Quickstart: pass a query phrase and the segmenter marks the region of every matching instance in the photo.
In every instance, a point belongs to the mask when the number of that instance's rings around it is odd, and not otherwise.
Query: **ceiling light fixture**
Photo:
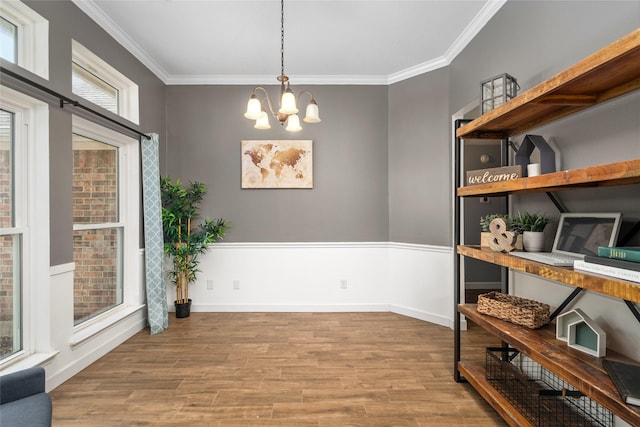
[[[248,119],[256,121],[254,128],[263,130],[270,129],[269,117],[263,103],[265,101],[272,116],[278,119],[281,125],[287,122],[286,130],[292,132],[296,132],[301,130],[295,96],[289,85],[289,77],[284,74],[284,0],[281,0],[281,44],[280,48],[281,60],[281,74],[276,78],[280,83],[280,100],[278,112],[274,110],[272,101],[268,93],[264,88],[259,86],[254,89],[247,105],[247,110],[244,116]],[[306,94],[310,96],[310,101],[306,108],[306,114],[303,121],[307,123],[319,123],[320,121],[318,106],[312,94],[308,91],[303,91],[298,98],[298,102],[302,96]],[[264,94],[265,99],[261,100],[258,96],[259,91]]]

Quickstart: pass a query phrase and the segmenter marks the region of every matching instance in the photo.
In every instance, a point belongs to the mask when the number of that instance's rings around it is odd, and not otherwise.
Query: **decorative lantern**
[[[505,73],[481,82],[481,106],[482,114],[484,114],[491,110],[500,106],[516,96],[519,86],[515,78]]]

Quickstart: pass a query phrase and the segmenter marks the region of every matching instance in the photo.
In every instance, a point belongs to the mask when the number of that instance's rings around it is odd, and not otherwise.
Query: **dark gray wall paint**
[[[203,181],[210,190],[202,206],[202,214],[214,217],[222,217],[232,222],[233,228],[224,240],[237,242],[382,241],[388,241],[387,104],[387,88],[383,86],[296,86],[294,79],[292,87],[296,93],[310,89],[319,104],[322,122],[318,124],[303,124],[303,131],[294,134],[287,132],[272,118],[270,131],[255,131],[253,123],[242,116],[253,87],[244,86],[168,86],[167,91],[168,143],[164,172],[174,178]],[[241,140],[275,140],[279,139],[309,139],[313,141],[314,189],[241,189]],[[279,87],[267,87],[272,96],[278,96]]]
[[[451,238],[451,178],[450,141],[448,128],[451,118],[449,111],[449,69],[444,68],[389,86],[389,197],[390,241],[450,246]]]
[[[165,126],[165,86],[160,80],[94,22],[69,1],[25,1],[26,4],[49,21],[49,81],[35,78],[38,82],[73,99],[78,99],[71,92],[71,40],[75,39],[133,81],[139,86],[140,106],[140,125],[137,126],[85,101],[80,103],[89,106],[144,132],[158,132],[164,140]],[[72,181],[71,114],[77,114],[118,131],[126,133],[130,136],[134,135],[73,107],[59,108],[56,100],[46,97],[51,102],[50,115],[50,265],[56,265],[72,262],[72,236],[71,185]],[[34,77],[27,72],[19,71],[29,77]],[[36,92],[31,92],[36,96],[42,96]]]

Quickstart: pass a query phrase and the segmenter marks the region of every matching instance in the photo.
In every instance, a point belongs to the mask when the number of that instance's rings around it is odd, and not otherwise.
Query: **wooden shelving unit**
[[[550,325],[537,330],[532,330],[495,318],[478,313],[475,304],[464,304],[459,306],[459,312],[486,330],[548,369],[581,391],[586,395],[600,403],[632,425],[640,425],[640,407],[625,404],[620,399],[618,391],[602,365],[601,359],[570,348],[563,342],[555,339],[555,329]],[[491,395],[496,393],[484,378],[485,370],[483,364],[459,362],[459,365],[472,385],[476,382],[482,385],[485,393]],[[628,359],[613,352],[609,351],[607,357],[621,361],[629,361]],[[500,396],[492,396],[493,403],[501,407],[504,405]],[[503,410],[509,414],[512,410],[512,405],[508,404]]]
[[[567,190],[571,189],[613,186],[640,183],[640,159],[626,161],[546,174],[533,177],[487,184],[476,185],[458,188],[457,193],[458,197],[516,194]]]
[[[640,88],[640,28],[564,71],[475,120],[459,128],[456,133],[457,138],[477,138],[505,139]],[[460,347],[460,314],[464,316],[564,380],[632,425],[640,425],[640,407],[624,404],[613,383],[597,358],[568,347],[565,342],[556,340],[554,328],[550,325],[538,330],[532,330],[478,313],[475,305],[456,304],[454,362],[456,379],[466,379],[498,412],[512,426],[531,426],[530,422],[485,379],[485,367],[482,363],[462,361]],[[535,177],[457,188],[456,198],[521,194],[623,185],[640,183],[640,159],[630,159],[624,161],[547,174]],[[571,286],[640,304],[640,284],[575,270],[569,267],[557,267],[526,260],[477,246],[457,245],[455,267],[459,268],[458,256],[469,257]],[[621,356],[609,351],[606,358],[626,360]],[[456,283],[456,299],[459,303],[459,283]],[[460,242],[459,231],[456,231],[455,241]],[[460,278],[459,269],[454,276]]]
[[[458,137],[482,139],[504,139],[524,132],[635,90],[640,89],[640,28],[555,76],[541,83],[468,124],[459,128],[456,133]]]
[[[640,284],[611,277],[579,271],[569,267],[556,267],[512,256],[508,254],[494,251],[489,248],[476,246],[465,246],[459,245],[457,249],[458,254],[502,266],[514,270],[527,273],[557,282],[629,301],[640,303]]]

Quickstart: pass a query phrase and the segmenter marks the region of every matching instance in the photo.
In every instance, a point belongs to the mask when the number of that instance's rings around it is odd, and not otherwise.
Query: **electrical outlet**
[[[213,280],[209,279],[208,279],[206,283],[207,283],[207,290],[212,290],[214,289]]]
[[[344,280],[344,279],[340,281],[340,289],[347,289],[347,280]]]
[[[233,289],[235,290],[239,290],[240,288],[240,281],[238,280],[233,280]]]

